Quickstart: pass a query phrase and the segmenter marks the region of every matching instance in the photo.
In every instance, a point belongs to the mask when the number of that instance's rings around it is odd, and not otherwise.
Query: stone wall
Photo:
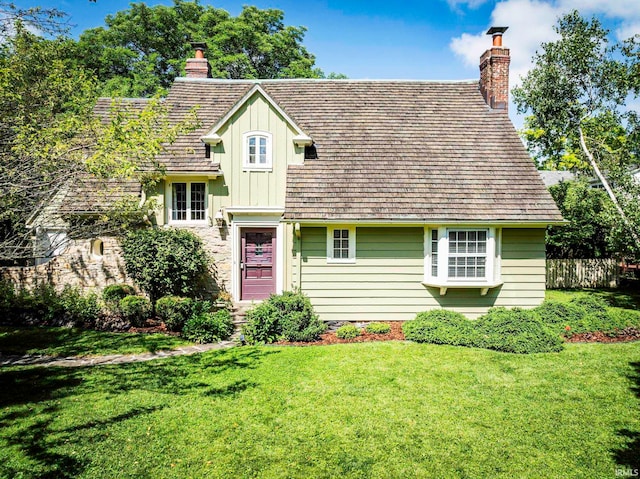
[[[111,284],[120,283],[134,284],[132,280],[127,277],[121,247],[117,239],[113,237],[102,237],[94,239],[69,240],[66,246],[60,255],[43,264],[29,267],[8,267],[0,269],[0,275],[4,278],[10,280],[20,288],[31,289],[38,284],[50,283],[57,290],[61,290],[67,285],[77,287],[84,291],[95,290],[100,290]]]
[[[117,238],[111,237],[102,237],[94,239],[70,240],[60,255],[43,264],[29,267],[10,267],[0,268],[0,277],[11,280],[18,288],[32,289],[38,284],[50,283],[57,290],[62,290],[66,285],[77,287],[86,292],[93,290],[101,291],[106,286],[118,283],[136,284],[126,274],[122,249]],[[211,280],[207,286],[209,292],[214,293],[219,290],[228,292],[231,287],[231,245],[228,229],[210,226],[186,228],[202,238],[204,247],[213,261],[209,269]]]

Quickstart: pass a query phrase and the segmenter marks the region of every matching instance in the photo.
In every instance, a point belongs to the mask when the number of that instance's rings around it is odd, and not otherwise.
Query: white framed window
[[[272,169],[272,137],[271,133],[263,131],[253,131],[243,134],[243,168],[246,170],[268,170]]]
[[[172,182],[169,189],[170,193],[169,210],[169,222],[172,223],[184,222],[199,223],[206,221],[207,201],[206,182],[178,182]]]
[[[425,233],[425,247],[426,251],[425,272],[425,283],[444,286],[486,285],[500,283],[500,230],[495,228],[440,227],[428,229]]]
[[[327,227],[327,263],[355,263],[356,255],[356,227],[344,226]]]

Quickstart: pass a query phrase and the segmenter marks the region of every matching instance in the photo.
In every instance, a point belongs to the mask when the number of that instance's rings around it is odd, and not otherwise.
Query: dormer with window
[[[264,131],[250,131],[243,134],[243,170],[272,170],[272,134]]]

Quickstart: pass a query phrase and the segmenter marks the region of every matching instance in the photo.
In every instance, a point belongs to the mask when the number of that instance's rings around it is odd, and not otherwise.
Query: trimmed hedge
[[[326,324],[319,320],[307,296],[298,292],[285,292],[280,295],[273,294],[265,301],[247,312],[247,323],[243,328],[244,340],[251,344],[260,343],[271,343],[279,340],[308,342],[318,339],[321,334],[326,331]]]
[[[182,331],[183,328],[188,319],[192,316],[193,312],[194,301],[190,298],[175,296],[166,296],[159,299],[156,304],[156,315],[164,322],[166,327],[171,331]]]
[[[460,313],[448,310],[440,309],[418,313],[415,320],[405,322],[402,328],[406,339],[412,340],[418,342],[422,342],[442,344],[472,346],[475,342],[475,334],[472,322]]]
[[[364,330],[368,333],[373,334],[388,334],[391,330],[391,325],[384,323],[373,322],[366,325]]]
[[[507,352],[523,354],[546,352],[557,352],[563,350],[563,340],[558,334],[545,326],[533,311],[516,308],[509,310],[502,307],[492,308],[484,315],[477,319],[474,325],[476,333],[475,346]]]
[[[102,298],[107,308],[116,313],[118,313],[118,307],[121,300],[127,296],[131,296],[135,295],[135,291],[133,287],[127,284],[113,284],[113,285],[106,286],[102,292]]]
[[[121,299],[118,305],[118,308],[123,319],[127,320],[133,327],[142,327],[146,321],[150,317],[152,310],[152,306],[150,301],[146,298],[140,296],[130,295]]]
[[[228,339],[233,332],[233,324],[230,312],[225,308],[214,313],[206,312],[194,315],[186,321],[183,330],[183,336],[185,339],[199,343],[210,343]]]

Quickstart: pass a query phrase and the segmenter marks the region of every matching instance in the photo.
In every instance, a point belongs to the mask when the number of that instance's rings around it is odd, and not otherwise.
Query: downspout
[[[301,253],[302,243],[300,223],[295,223],[294,228],[296,239],[296,261],[297,275],[296,273],[297,279],[297,289],[301,292]]]

